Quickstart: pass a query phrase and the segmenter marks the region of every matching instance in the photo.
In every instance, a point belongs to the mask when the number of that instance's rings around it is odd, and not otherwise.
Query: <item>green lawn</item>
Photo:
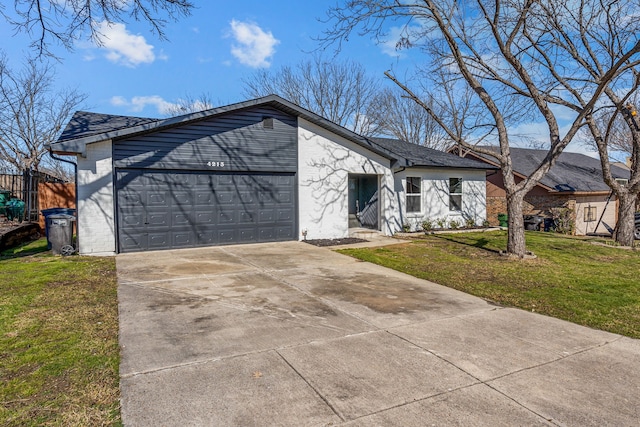
[[[53,256],[46,252],[46,240],[41,240],[16,250],[3,253],[0,259],[0,400],[0,426],[87,426],[120,425],[118,369],[119,363],[117,305],[115,263],[114,258],[82,257],[78,256],[64,257]]]
[[[640,339],[640,252],[609,246],[597,246],[591,241],[547,233],[527,232],[527,247],[538,256],[533,260],[515,260],[500,256],[498,252],[506,247],[506,231],[495,231],[424,236],[403,244],[376,248],[348,249],[339,251],[360,259],[378,264],[472,294],[499,304],[541,313],[588,326]]]

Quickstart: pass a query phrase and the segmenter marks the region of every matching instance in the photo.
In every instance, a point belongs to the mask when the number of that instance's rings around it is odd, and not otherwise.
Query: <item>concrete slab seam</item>
[[[215,357],[175,364],[147,370],[128,373],[119,375],[121,379],[126,379],[168,371],[193,366],[197,366],[224,361],[232,360],[238,358],[255,355],[264,354],[275,351],[275,349],[266,349],[262,350],[251,351],[222,357]]]
[[[573,353],[565,356],[559,355],[555,359],[524,368],[516,370],[507,374],[501,375],[484,381],[436,353],[388,330],[385,331],[412,345],[422,349],[428,352],[444,362],[450,365],[478,381],[478,383],[486,386],[528,411],[546,421],[558,425],[553,420],[546,417],[498,389],[489,383],[515,375],[519,373],[524,372],[555,363],[562,360],[595,350],[595,349],[606,346],[623,338],[621,336],[612,341],[608,342]],[[458,389],[469,387],[466,386]]]
[[[364,415],[353,418],[347,421],[351,422],[358,420],[366,419],[385,412],[388,411],[421,402],[425,402],[436,398],[462,390],[480,385],[483,383],[479,381],[477,382],[466,385],[448,389],[445,391],[435,393],[431,395],[405,402],[394,405],[377,410]]]
[[[326,397],[305,377],[277,350],[275,351],[280,357],[296,374],[300,378],[311,388],[314,392],[334,413],[337,416],[342,420],[340,421],[346,421],[346,417],[336,408],[332,405]]]
[[[274,351],[286,350],[313,344],[322,344],[343,339],[371,334],[381,332],[380,330],[376,330],[347,334],[339,337],[335,337],[324,339],[314,339],[267,349],[246,352],[220,357],[211,358],[171,365],[144,371],[140,371],[122,375],[119,377],[125,378],[154,373],[173,369],[222,361],[224,361],[241,357],[267,353]]]
[[[314,344],[322,344],[346,338],[361,336],[380,332],[379,329],[374,331],[367,331],[348,334],[338,337],[323,339],[313,339],[292,344],[280,346],[275,348],[271,348],[240,353],[227,356],[207,358],[188,362],[175,364],[147,370],[128,373],[119,375],[121,379],[125,379],[143,375],[151,374],[164,371],[186,367],[218,362],[248,356],[272,352],[276,352],[281,356],[279,351]]]
[[[551,420],[549,420],[543,416],[515,399],[496,389],[485,381],[484,381],[479,378],[436,353],[417,344],[409,340],[390,331],[386,331],[390,334],[414,346],[422,349],[433,355],[445,363],[473,378],[478,382],[468,386],[457,388],[462,389],[474,385],[481,384],[486,386],[497,392],[524,409],[545,420],[551,422]],[[528,369],[528,368],[512,372],[507,374],[487,381],[493,381],[499,378],[503,378]],[[556,359],[550,362],[543,363],[533,367],[543,366],[554,362],[560,359]]]

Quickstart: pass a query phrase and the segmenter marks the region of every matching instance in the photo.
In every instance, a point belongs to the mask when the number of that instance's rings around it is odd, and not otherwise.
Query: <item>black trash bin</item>
[[[544,218],[544,231],[546,232],[555,231],[555,222],[553,218]]]
[[[535,231],[539,231],[542,223],[543,223],[544,219],[543,217],[536,215],[525,215],[524,218],[524,226],[526,230]]]
[[[74,216],[76,215],[76,209],[70,208],[65,208],[57,207],[55,208],[50,208],[41,210],[41,214],[44,216],[45,228],[45,235],[48,239],[49,231],[49,223],[48,219],[49,215],[62,214]],[[51,249],[51,245],[48,241],[48,249]]]
[[[75,216],[63,214],[53,214],[47,216],[47,220],[48,234],[47,239],[53,254],[59,255],[60,254],[67,255],[73,252],[73,237],[74,223],[76,219]]]

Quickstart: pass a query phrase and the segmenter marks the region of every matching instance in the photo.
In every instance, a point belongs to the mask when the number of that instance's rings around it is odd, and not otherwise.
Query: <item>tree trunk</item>
[[[520,193],[514,194],[507,194],[508,228],[507,253],[512,256],[516,256],[523,259],[526,254],[526,246],[524,229],[523,210],[523,203],[524,195]]]
[[[637,194],[631,194],[627,192],[622,193],[618,195],[619,205],[618,218],[616,228],[614,235],[615,241],[624,246],[632,246],[634,242],[634,221],[635,205],[637,197]]]

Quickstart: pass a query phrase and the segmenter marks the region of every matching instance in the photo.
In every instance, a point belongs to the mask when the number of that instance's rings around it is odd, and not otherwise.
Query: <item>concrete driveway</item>
[[[586,328],[529,312],[492,306],[481,299],[297,241],[119,255],[117,259],[120,311],[122,417],[126,426],[363,426],[498,425],[637,426],[640,415],[640,341]]]

